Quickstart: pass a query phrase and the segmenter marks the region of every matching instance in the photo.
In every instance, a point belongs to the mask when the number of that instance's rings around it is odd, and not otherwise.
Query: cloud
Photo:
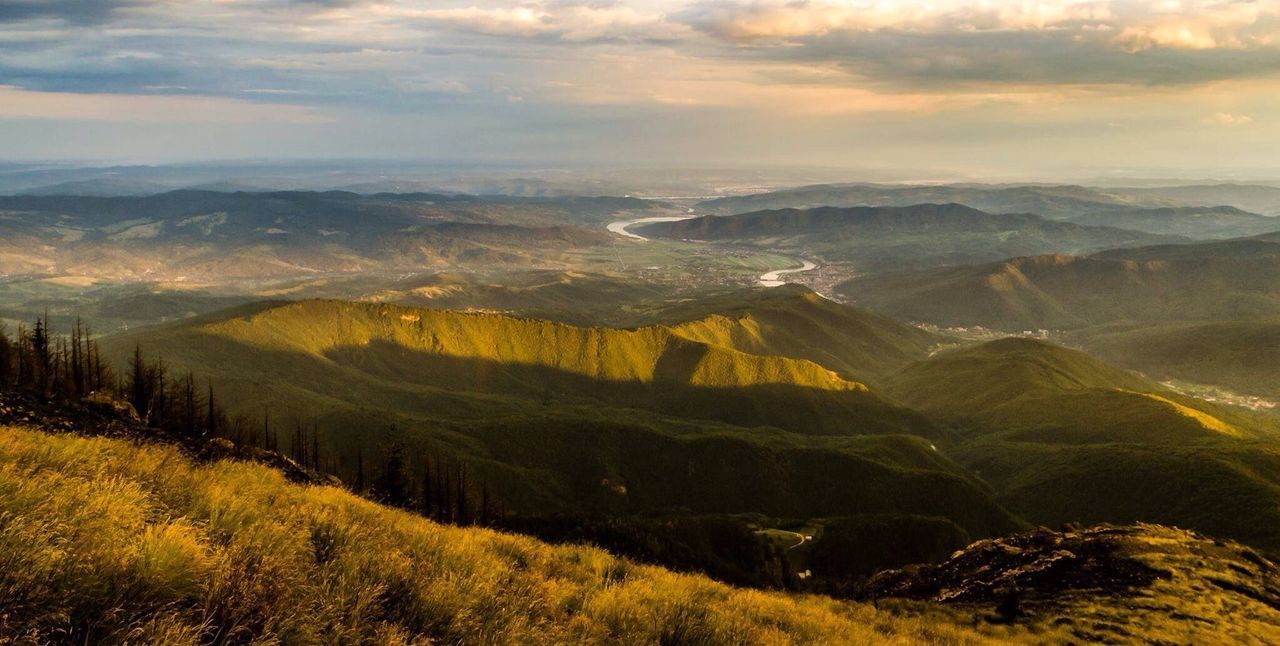
[[[403,91],[411,93],[419,93],[433,95],[443,95],[460,96],[469,94],[473,91],[467,84],[459,80],[453,79],[427,78],[405,78],[395,80],[396,87]]]
[[[1012,31],[1037,31],[1053,29],[1097,29],[1106,25],[1113,15],[1108,5],[1101,2],[1024,2],[1016,3],[966,2],[860,2],[834,3],[819,1],[800,0],[789,2],[718,2],[695,5],[685,14],[688,20],[708,32],[731,41],[750,42],[791,39],[841,33],[851,35],[879,31],[893,31],[920,35]]]
[[[1158,12],[1136,17],[1133,24],[1128,25],[1112,40],[1112,44],[1130,52],[1136,52],[1154,49],[1178,49],[1197,50],[1271,48],[1278,44],[1277,39],[1280,35],[1279,12],[1275,3],[1263,0],[1232,2],[1193,2],[1177,11]]]
[[[1235,114],[1228,112],[1218,112],[1204,120],[1206,123],[1223,126],[1241,126],[1250,124],[1254,121],[1252,117],[1245,115]]]
[[[654,130],[697,122],[699,132],[736,114],[797,133],[916,118],[938,124],[929,139],[945,138],[947,123],[972,133],[1020,118],[1048,131],[1068,129],[1083,141],[1091,131],[1136,138],[1160,128],[1194,130],[1206,136],[1241,137],[1266,125],[1263,120],[1246,129],[1185,128],[1188,120],[1227,126],[1280,109],[1280,0],[432,0],[219,0],[212,2],[161,2],[157,0],[0,0],[0,118],[121,123],[201,123],[313,123],[337,114],[351,133],[374,132],[391,117],[420,120],[460,134],[463,122],[502,124],[505,138],[557,121],[558,133],[603,133],[618,115],[645,115],[624,130],[641,139]],[[490,127],[478,136],[499,140]]]
[[[858,77],[874,82],[920,87],[969,82],[1027,84],[1187,84],[1265,75],[1280,71],[1280,3],[1275,0],[1220,2],[1145,3],[1129,1],[1098,2],[1067,0],[1004,3],[976,1],[830,3],[820,0],[766,2],[715,2],[691,5],[680,18],[708,35],[736,48],[736,55],[755,58],[840,64]]]
[[[265,104],[219,97],[158,95],[93,94],[30,91],[11,86],[0,86],[0,119],[25,119],[102,122],[162,123],[251,123],[258,122],[325,123],[328,118],[307,107],[276,104]]]
[[[566,2],[530,2],[494,7],[471,6],[427,9],[392,6],[380,7],[376,10],[389,16],[416,21],[421,29],[449,28],[491,35],[527,37],[549,37],[569,42],[583,42],[597,40],[626,40],[669,39],[690,31],[685,25],[666,21],[663,14],[650,12],[621,4]]]
[[[116,11],[142,4],[145,0],[2,0],[0,4],[0,24],[38,19],[52,19],[75,25],[86,25],[106,22]]]

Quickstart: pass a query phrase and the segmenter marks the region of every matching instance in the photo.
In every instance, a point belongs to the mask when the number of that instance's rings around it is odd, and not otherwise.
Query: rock
[[[211,460],[227,459],[235,456],[237,452],[237,448],[233,442],[224,438],[214,438],[204,443],[202,450],[202,457]]]

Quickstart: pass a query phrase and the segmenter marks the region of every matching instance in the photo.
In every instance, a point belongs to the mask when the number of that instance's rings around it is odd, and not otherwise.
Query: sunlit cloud
[[[1205,120],[1206,122],[1214,125],[1229,126],[1241,126],[1253,123],[1253,118],[1247,115],[1235,114],[1228,112],[1217,112]]]
[[[254,103],[222,97],[153,95],[95,94],[29,91],[9,86],[0,86],[0,119],[77,120],[82,121],[150,123],[244,123],[261,122],[324,123],[330,119],[305,106]]]
[[[868,2],[834,3],[818,1],[796,2],[754,2],[749,4],[722,2],[696,5],[691,12],[692,19],[709,32],[733,41],[753,41],[827,35],[835,32],[852,33],[891,30],[921,34],[966,33],[1009,30],[1032,31],[1061,28],[1094,29],[1106,26],[1113,15],[1106,2],[1024,2],[1006,3],[980,2]]]
[[[536,139],[554,127],[559,136],[615,131],[639,140],[654,129],[689,130],[709,139],[728,113],[784,131],[893,132],[889,120],[909,139],[919,135],[906,125],[911,119],[932,124],[934,147],[989,128],[989,140],[1010,120],[1034,123],[1043,137],[1091,138],[1090,131],[1179,139],[1187,122],[1252,128],[1195,128],[1256,145],[1245,133],[1272,127],[1261,116],[1280,108],[1280,0],[471,0],[223,0],[215,2],[173,2],[158,0],[20,0],[0,7],[0,119],[35,118],[102,122],[314,123],[343,116],[367,135],[361,141],[398,143],[387,117],[419,118],[424,128],[449,133],[473,126],[493,142]],[[504,140],[492,134],[492,123],[502,124]]]

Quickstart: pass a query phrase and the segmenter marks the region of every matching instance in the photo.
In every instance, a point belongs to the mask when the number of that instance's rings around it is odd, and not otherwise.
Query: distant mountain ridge
[[[0,240],[0,273],[67,273],[123,279],[205,279],[254,278],[429,266],[478,264],[488,267],[506,265],[556,266],[556,256],[564,251],[609,243],[613,239],[598,227],[599,221],[631,209],[662,208],[651,202],[618,198],[487,198],[446,194],[364,194],[336,191],[223,192],[180,190],[140,197],[22,196],[0,197],[0,231],[11,234]]]
[[[1160,245],[1103,251],[1090,256],[1048,255],[1014,258],[994,263],[854,278],[836,290],[861,305],[897,318],[948,325],[980,325],[1002,329],[1074,329],[1110,323],[1231,320],[1245,320],[1280,316],[1280,236],[1269,234],[1255,237],[1193,244]]]
[[[746,196],[736,196],[701,202],[697,208],[713,214],[730,215],[770,209],[871,206],[907,206],[924,203],[957,203],[994,214],[1031,213],[1050,219],[1099,226],[1112,226],[1158,234],[1181,235],[1204,239],[1238,237],[1280,229],[1280,223],[1270,222],[1257,214],[1280,215],[1280,189],[1263,186],[1172,187],[1155,189],[1099,188],[1069,185],[1011,185],[959,184],[935,185],[833,184],[801,187]]]
[[[999,213],[1033,213],[1048,217],[1090,209],[1108,208],[1125,209],[1137,206],[1173,206],[1177,204],[1155,198],[1141,199],[1082,186],[1064,185],[993,185],[971,184],[935,185],[852,184],[822,184],[744,196],[725,197],[700,203],[697,208],[716,214],[735,214],[768,209],[870,206],[907,206],[924,203],[960,203],[983,211]]]
[[[1233,206],[1183,206],[1094,212],[1070,216],[1067,220],[1076,223],[1097,226],[1111,226],[1160,234],[1180,235],[1200,239],[1225,239],[1280,231],[1280,218],[1260,215],[1239,209]]]
[[[883,271],[978,262],[1006,257],[1050,252],[1077,253],[1163,242],[1178,243],[1188,239],[1106,227],[1098,227],[1056,221],[1025,213],[1009,214],[988,213],[959,203],[919,204],[902,207],[823,207],[758,211],[726,216],[705,216],[676,222],[654,223],[636,227],[636,231],[652,237],[739,243],[849,263],[864,271]]]
[[[1184,204],[1197,206],[1230,205],[1249,211],[1274,216],[1280,215],[1280,187],[1256,184],[1224,183],[1199,184],[1149,188],[1123,188],[1116,191],[1142,199],[1174,200]]]

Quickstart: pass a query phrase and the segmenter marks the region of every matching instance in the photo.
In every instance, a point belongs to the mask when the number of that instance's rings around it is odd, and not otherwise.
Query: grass
[[[1276,567],[1247,548],[1170,528],[1137,526],[1114,549],[1159,571],[1151,586],[1135,590],[1036,591],[1037,605],[1017,623],[992,622],[991,604],[943,604],[887,600],[875,605],[821,597],[748,590],[634,563],[589,546],[552,546],[524,537],[484,529],[443,526],[406,512],[386,508],[334,487],[291,484],[272,468],[245,462],[196,463],[172,447],[0,426],[0,643],[196,643],[543,644],[588,643],[665,644],[933,644],[1128,642],[1273,642],[1280,633]],[[925,551],[951,548],[919,534]]]
[[[259,465],[229,462],[195,464],[172,447],[135,445],[123,441],[48,434],[10,427],[0,433],[0,641],[119,643],[604,643],[927,643],[966,644],[1009,636],[1008,629],[989,627],[983,635],[944,617],[903,616],[829,599],[736,589],[698,577],[637,565],[590,547],[554,547],[526,538],[480,529],[451,528],[371,503],[337,488],[288,484],[279,473]]]

